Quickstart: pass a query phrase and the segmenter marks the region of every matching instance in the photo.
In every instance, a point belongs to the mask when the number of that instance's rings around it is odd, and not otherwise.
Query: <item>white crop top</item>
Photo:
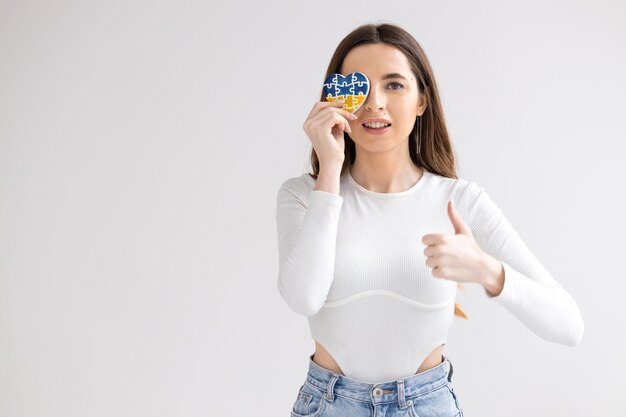
[[[434,277],[425,262],[423,235],[429,233],[455,234],[447,212],[447,202],[451,200],[483,251],[502,262],[505,272],[504,288],[498,296],[487,298],[501,304],[528,328],[545,340],[575,347],[583,337],[584,325],[577,303],[540,263],[483,188],[471,181],[447,178],[423,169],[423,176],[408,190],[395,193],[379,193],[368,190],[356,182],[348,171],[340,180],[340,194],[313,189],[316,181],[307,174],[287,179],[280,187],[277,196],[277,220],[279,263],[277,286],[282,297],[293,311],[307,317],[312,338],[318,341],[336,361],[345,376],[370,383],[386,382],[413,375],[430,352],[445,342],[453,321],[458,282]]]

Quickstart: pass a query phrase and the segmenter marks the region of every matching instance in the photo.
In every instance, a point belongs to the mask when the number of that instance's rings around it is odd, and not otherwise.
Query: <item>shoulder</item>
[[[463,178],[451,178],[429,171],[433,188],[441,189],[445,189],[455,195],[465,195],[474,193],[481,187],[474,181]]]
[[[483,186],[476,181],[465,178],[451,178],[434,173],[432,175],[432,194],[446,200],[453,199],[463,217],[467,219],[481,212],[490,213],[496,212],[497,208]]]
[[[301,176],[286,178],[281,184],[278,191],[278,196],[291,196],[295,197],[303,202],[307,201],[310,193],[314,188],[316,181],[312,176],[307,173],[300,175]]]

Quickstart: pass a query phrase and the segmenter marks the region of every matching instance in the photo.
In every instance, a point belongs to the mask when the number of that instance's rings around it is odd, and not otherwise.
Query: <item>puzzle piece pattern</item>
[[[370,83],[366,75],[360,72],[354,72],[344,77],[342,74],[336,73],[330,75],[326,80],[324,84],[323,93],[326,100],[330,102],[340,100],[344,100],[343,110],[344,109],[352,113],[356,112],[365,101],[369,92]]]

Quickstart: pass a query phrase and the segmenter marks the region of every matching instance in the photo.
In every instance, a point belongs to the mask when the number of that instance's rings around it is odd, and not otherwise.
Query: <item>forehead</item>
[[[350,50],[344,59],[341,69],[341,74],[346,75],[355,71],[359,71],[364,73],[371,78],[379,78],[383,75],[389,73],[399,73],[410,79],[414,78],[408,60],[399,49],[387,44],[369,44],[365,45],[360,45]]]

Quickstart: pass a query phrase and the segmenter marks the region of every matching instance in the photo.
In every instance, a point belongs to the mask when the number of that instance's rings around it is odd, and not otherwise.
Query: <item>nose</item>
[[[384,101],[385,100],[384,95],[377,92],[377,88],[372,87],[364,104],[364,108],[369,111],[378,110],[383,109],[385,104]]]

